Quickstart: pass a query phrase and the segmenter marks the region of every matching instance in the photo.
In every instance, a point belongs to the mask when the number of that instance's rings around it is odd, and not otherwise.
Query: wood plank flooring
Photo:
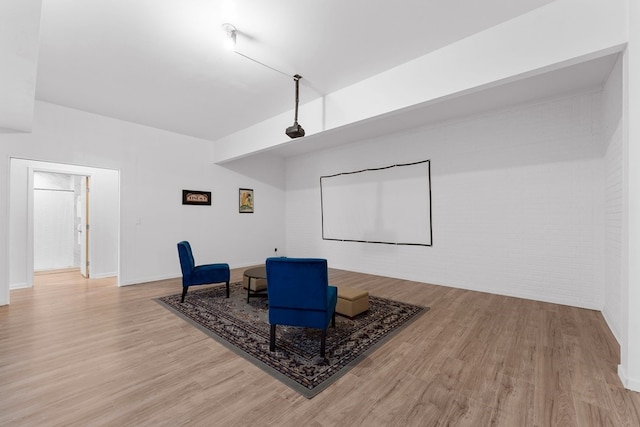
[[[85,280],[76,271],[37,276],[34,288],[11,291],[11,305],[0,307],[0,426],[8,426],[352,426],[428,426],[445,425],[478,426],[640,426],[640,394],[624,390],[616,374],[620,349],[599,312],[563,306],[331,269],[331,283],[362,288],[375,295],[431,307],[427,312],[326,390],[309,401],[157,304],[152,298],[181,292],[180,279],[117,288],[113,279]],[[243,269],[232,270],[232,281],[240,280]]]

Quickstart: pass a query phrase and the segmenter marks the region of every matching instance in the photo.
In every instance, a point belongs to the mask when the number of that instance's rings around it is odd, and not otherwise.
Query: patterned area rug
[[[320,358],[320,330],[282,326],[277,327],[276,352],[269,352],[268,299],[255,296],[247,305],[246,292],[240,283],[231,284],[231,294],[229,299],[225,298],[225,285],[200,289],[190,289],[184,303],[180,303],[180,294],[157,298],[160,303],[193,324],[230,349],[257,365],[307,398],[311,398],[327,387],[402,328],[428,310],[427,308],[381,298],[370,295],[370,310],[351,319],[337,315],[335,328],[329,327],[326,342],[326,358]]]

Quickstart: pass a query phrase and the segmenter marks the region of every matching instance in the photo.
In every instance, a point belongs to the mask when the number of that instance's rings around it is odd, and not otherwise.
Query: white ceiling
[[[357,82],[548,3],[553,0],[309,0],[305,1],[287,0],[43,0],[36,94],[37,99],[120,119],[210,140],[215,140],[253,124],[292,109],[294,102],[294,84],[292,79],[246,58],[222,48],[222,23],[229,22],[239,29],[237,51],[289,75],[302,74],[300,99],[303,103]]]

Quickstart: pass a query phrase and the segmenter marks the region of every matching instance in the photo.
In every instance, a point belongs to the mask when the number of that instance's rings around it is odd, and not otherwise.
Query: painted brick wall
[[[604,169],[601,129],[602,90],[595,89],[578,94],[494,111],[292,158],[287,160],[287,256],[317,256],[327,258],[331,267],[591,308],[602,308],[604,217]],[[415,247],[322,241],[319,178],[324,175],[431,158],[433,227],[433,247]]]

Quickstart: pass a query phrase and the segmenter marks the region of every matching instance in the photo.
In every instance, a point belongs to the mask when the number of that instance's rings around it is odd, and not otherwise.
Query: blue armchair
[[[286,258],[270,258],[266,259],[267,287],[269,306],[270,340],[270,351],[275,351],[275,345],[276,325],[286,325],[322,329],[320,355],[325,358],[325,347],[326,335],[329,322],[335,327],[335,308],[337,300],[337,288],[328,284],[328,268],[326,259],[304,258]]]
[[[229,265],[225,263],[209,264],[196,266],[189,241],[182,241],[177,244],[183,279],[183,290],[181,300],[183,303],[189,286],[226,282],[226,297],[229,298],[230,289],[229,285],[230,277],[230,272]]]

